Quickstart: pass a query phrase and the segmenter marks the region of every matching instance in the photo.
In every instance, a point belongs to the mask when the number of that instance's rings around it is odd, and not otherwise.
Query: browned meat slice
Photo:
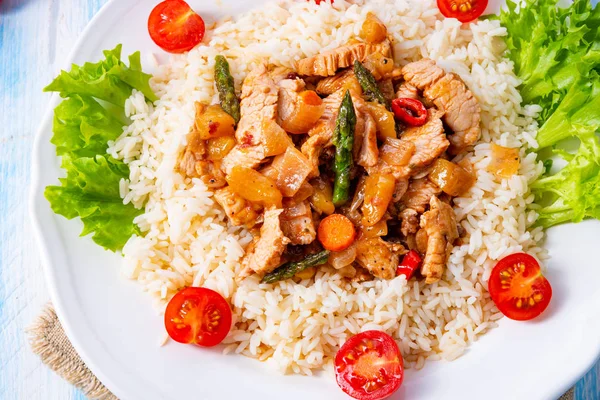
[[[301,148],[302,153],[306,156],[310,163],[312,168],[308,178],[313,178],[319,176],[319,158],[323,150],[327,147],[332,146],[331,140],[324,135],[317,134],[308,138],[303,144]]]
[[[419,97],[417,88],[408,83],[404,82],[398,87],[398,89],[396,93],[396,98],[405,98],[418,99]]]
[[[440,188],[426,178],[422,178],[420,179],[415,179],[411,181],[405,194],[402,198],[401,201],[406,208],[411,208],[419,213],[423,213],[433,197],[437,196],[442,192]]]
[[[380,173],[392,174],[398,180],[408,179],[412,175],[421,171],[435,161],[438,157],[442,155],[449,145],[443,130],[443,124],[439,118],[441,114],[436,109],[429,109],[428,121],[421,127],[408,127],[401,136],[401,140],[387,139],[380,151],[380,156],[376,165],[372,167],[366,168],[369,174]]]
[[[194,178],[200,178],[209,188],[219,188],[226,185],[225,177],[220,168],[220,162],[207,160],[208,154],[206,140],[201,138],[201,134],[194,124],[188,136],[188,143],[178,162],[176,169],[181,173],[186,176]],[[195,102],[196,115],[196,119],[206,111],[207,107],[204,103]]]
[[[392,57],[392,46],[390,41],[387,39],[380,43],[372,44],[361,42],[351,43],[329,51],[324,52],[313,57],[303,59],[298,62],[297,70],[300,75],[309,76],[334,76],[339,69],[351,67],[356,60],[363,62],[370,55],[376,53],[380,53],[386,57]]]
[[[430,284],[440,280],[454,242],[458,237],[458,232],[456,220],[454,212],[451,206],[441,201],[436,197],[432,197],[430,203],[430,210],[423,214],[421,218],[420,225],[427,235],[427,241],[426,252],[421,271],[426,278],[426,283]]]
[[[193,177],[201,177],[202,168],[197,168],[197,164],[205,160],[207,156],[207,150],[206,141],[202,139],[192,131],[188,138],[188,143],[179,161],[177,169],[186,176]]]
[[[364,240],[360,240],[357,244],[357,256],[356,260],[358,264],[368,270],[373,276],[385,279],[392,279],[395,275],[400,255],[406,254],[405,248],[400,244],[386,242],[379,237]]]
[[[427,232],[425,229],[421,229],[416,233],[415,237],[416,245],[417,249],[420,253],[425,254],[427,250],[428,237]]]
[[[265,158],[264,148],[261,145],[245,147],[242,145],[236,145],[227,155],[222,162],[221,170],[224,172],[231,171],[232,168],[237,165],[253,168],[260,165]]]
[[[221,163],[218,161],[201,161],[196,163],[196,170],[201,180],[205,183],[207,187],[214,189],[220,188],[224,187],[227,183],[224,174],[221,169]]]
[[[285,78],[277,81],[278,91],[277,120],[278,125],[285,128],[287,122],[283,120],[288,116],[293,115],[296,110],[299,106],[300,100],[300,93],[304,90],[306,86],[304,81],[300,79],[289,79]],[[301,133],[307,133],[305,131]]]
[[[304,81],[298,78],[292,79],[284,79],[280,80],[276,83],[279,89],[279,96],[281,97],[282,93],[288,94],[293,96],[301,92],[305,89],[306,85]]]
[[[297,204],[291,204],[285,208],[281,216],[281,228],[285,236],[290,239],[292,245],[306,245],[312,243],[316,237],[316,232],[314,222],[312,216],[312,211],[308,200]]]
[[[396,181],[396,183],[393,196],[393,202],[397,202],[400,201],[408,189],[409,185],[409,183],[408,179],[400,179]]]
[[[390,101],[392,101],[395,97],[394,87],[392,79],[385,79],[379,82],[378,83],[379,87],[383,95]]]
[[[308,159],[312,166],[312,171],[308,178],[319,176],[319,158],[323,150],[328,147],[333,146],[333,136],[340,104],[345,94],[346,89],[341,89],[323,100],[324,108],[323,114],[319,120],[315,125],[308,133],[309,137],[303,144],[301,148],[302,152]],[[368,111],[367,103],[356,92],[351,92],[357,119],[354,138],[354,156],[358,164],[365,167],[371,167],[377,164],[379,151],[377,145],[377,125],[374,119]]]
[[[321,95],[330,95],[342,89],[348,89],[357,93],[362,93],[361,87],[352,69],[347,69],[338,73],[334,76],[328,77],[320,80],[316,87],[316,92]]]
[[[402,68],[402,73],[404,78],[407,83],[421,90],[423,90],[436,82],[445,75],[445,71],[441,68],[437,66],[436,62],[430,59],[424,58],[416,62],[409,63]]]
[[[408,236],[417,232],[419,225],[419,214],[414,209],[406,208],[400,212],[401,226],[401,232],[404,236],[408,237]]]
[[[401,140],[411,142],[415,145],[416,149],[408,164],[412,172],[421,168],[428,166],[444,153],[450,144],[445,136],[443,125],[440,119],[442,113],[432,108],[428,110],[428,119],[426,123],[419,127],[409,127],[401,134]]]
[[[406,192],[400,201],[401,205],[405,208],[400,212],[401,226],[401,231],[404,236],[417,233],[419,225],[419,215],[424,212],[431,199],[441,193],[440,189],[426,178],[416,179],[411,181]]]
[[[248,74],[243,82],[240,107],[241,117],[236,134],[237,142],[245,142],[251,128],[256,125],[256,122],[269,121],[274,122],[276,117],[276,108],[278,97],[278,89],[265,64],[260,64]],[[254,144],[253,140],[250,144]]]
[[[271,209],[264,212],[264,221],[260,231],[260,238],[256,239],[247,251],[242,261],[242,270],[239,277],[244,278],[254,273],[256,273],[262,276],[276,269],[281,264],[281,256],[290,240],[284,234],[281,228],[280,215],[284,211],[281,209]]]
[[[261,64],[250,72],[245,79],[242,88],[240,111],[241,117],[236,132],[237,146],[223,159],[222,168],[228,175],[234,166],[241,165],[250,168],[255,168],[267,157],[273,155],[269,153],[268,143],[274,135],[287,136],[281,127],[276,123],[278,102],[278,89],[265,64]]]
[[[453,154],[458,154],[467,147],[473,145],[479,138],[481,134],[480,121],[480,107],[478,102],[457,74],[447,73],[432,60],[428,59],[423,59],[417,62],[411,63],[403,68],[404,77],[407,82],[423,91],[423,96],[434,104],[445,113],[443,120],[454,133],[448,137],[451,143],[449,151]]]
[[[276,84],[280,83],[283,80],[294,80],[298,77],[296,73],[291,69],[286,67],[277,66],[272,68],[269,72],[270,76]]]
[[[250,229],[260,220],[260,207],[246,200],[234,192],[228,187],[226,187],[215,191],[214,196],[217,203],[223,208],[232,224],[238,226],[243,225]]]
[[[480,121],[480,105],[471,92],[457,75],[451,73],[446,75],[433,85],[424,91],[425,98],[432,100],[435,105],[440,109],[445,111],[444,121],[454,133],[448,137],[451,143],[449,150],[450,154],[458,154],[468,147],[474,144],[479,138],[481,134]]]
[[[308,178],[319,176],[319,157],[323,149],[333,145],[332,140],[339,108],[345,93],[343,89],[323,99],[324,111],[321,117],[313,128],[308,132],[309,138],[303,144],[301,148],[302,153],[307,157],[312,166],[312,171]]]
[[[369,175],[378,174],[392,174],[397,181],[408,180],[412,170],[409,165],[410,161],[414,156],[416,149],[416,147],[411,141],[387,138],[382,147],[380,148],[378,161],[375,166],[366,168]]]
[[[366,168],[375,166],[377,164],[379,152],[377,144],[377,125],[374,119],[368,110],[366,104],[362,98],[353,96],[353,99],[357,113],[357,123],[355,133],[355,141],[354,145],[357,159],[357,164]]]

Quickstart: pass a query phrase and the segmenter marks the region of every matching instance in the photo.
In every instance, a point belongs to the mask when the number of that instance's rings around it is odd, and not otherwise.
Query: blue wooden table
[[[41,363],[29,350],[24,330],[36,316],[43,304],[49,300],[36,243],[33,238],[27,206],[27,201],[30,179],[30,158],[33,139],[40,119],[51,96],[40,91],[58,72],[80,33],[87,23],[107,0],[0,0],[0,399],[17,400],[84,399],[83,395],[63,381]],[[597,364],[576,386],[575,395],[578,400],[594,400],[600,398],[600,368]]]

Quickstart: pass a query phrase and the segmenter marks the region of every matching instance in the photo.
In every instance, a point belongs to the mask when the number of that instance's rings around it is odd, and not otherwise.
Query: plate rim
[[[118,397],[124,399],[129,392],[116,383],[94,360],[76,334],[67,315],[66,308],[58,291],[55,262],[49,249],[49,240],[45,231],[45,224],[42,220],[41,199],[47,212],[50,208],[43,195],[44,188],[41,184],[41,167],[40,160],[42,152],[42,139],[44,135],[46,125],[52,126],[53,111],[60,101],[60,96],[54,92],[51,97],[34,136],[32,156],[30,164],[31,172],[31,180],[28,197],[28,206],[34,234],[38,247],[50,298],[66,335],[77,352],[86,365],[107,388]],[[595,346],[588,346],[589,351],[587,357],[580,357],[579,368],[572,368],[570,373],[560,382],[555,379],[556,383],[547,385],[548,393],[544,395],[557,398],[576,383],[582,376],[600,360],[600,336]],[[115,5],[136,4],[141,0],[108,0],[89,21],[77,39],[64,62],[60,64],[61,70],[70,66],[81,50],[95,25],[110,12]],[[595,315],[597,319],[589,318],[590,325],[595,325],[596,331],[600,331],[600,297],[596,295],[594,304],[589,305],[591,312],[582,314],[589,316]]]
[[[38,244],[44,271],[44,275],[51,301],[65,334],[87,367],[111,392],[119,398],[126,398],[125,393],[95,362],[93,357],[89,355],[85,347],[80,341],[75,333],[67,316],[62,298],[58,292],[58,287],[55,282],[56,278],[56,270],[48,246],[49,242],[44,232],[41,211],[37,205],[40,195],[45,200],[43,193],[45,187],[41,187],[41,166],[39,161],[41,157],[42,147],[41,148],[45,125],[50,121],[50,127],[54,111],[61,98],[58,93],[52,93],[51,97],[35,135],[34,139],[32,156],[30,165],[31,171],[31,179],[29,197],[29,209],[33,226],[34,235]],[[72,64],[76,56],[82,47],[97,21],[104,17],[119,0],[108,0],[94,15],[86,25],[63,63],[61,63],[60,70],[67,68]],[[140,0],[120,0],[121,4],[128,2]],[[49,209],[49,204],[44,205]]]

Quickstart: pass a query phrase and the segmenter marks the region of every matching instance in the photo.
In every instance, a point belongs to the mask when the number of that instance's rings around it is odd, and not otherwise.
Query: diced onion
[[[427,178],[446,193],[452,196],[458,196],[469,190],[475,181],[475,177],[460,166],[445,159],[438,159],[434,164],[432,169]]]
[[[361,38],[370,43],[379,43],[386,39],[387,35],[387,28],[373,13],[369,12],[365,21],[362,26],[360,34]]]
[[[301,152],[292,146],[287,148],[284,154],[277,156],[273,161],[271,166],[277,171],[276,183],[278,188],[285,197],[292,197],[297,193],[309,174],[312,168],[309,162]]]
[[[339,252],[332,252],[329,257],[328,262],[332,267],[336,269],[340,269],[346,266],[350,265],[355,261],[356,257],[356,246],[357,245],[353,244],[343,251]]]
[[[279,102],[278,111],[278,124],[286,131],[295,134],[303,134],[308,132],[320,118],[324,111],[324,106],[322,100],[315,91],[305,91],[300,93],[295,97],[283,92]]]
[[[508,148],[494,144],[492,144],[491,149],[492,159],[486,170],[501,178],[509,178],[518,172],[520,165],[519,148]]]

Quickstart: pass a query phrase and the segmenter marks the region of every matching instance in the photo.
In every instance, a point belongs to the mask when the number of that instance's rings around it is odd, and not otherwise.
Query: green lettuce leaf
[[[107,155],[108,142],[119,138],[127,122],[120,120],[120,115],[124,114],[124,103],[135,88],[143,93],[148,100],[157,100],[149,85],[150,75],[142,73],[139,51],[129,57],[129,67],[120,61],[121,49],[120,45],[113,50],[104,52],[105,59],[97,63],[87,63],[82,66],[73,65],[70,72],[63,71],[45,90],[59,92],[65,99],[55,109],[51,142],[56,146],[57,155],[62,156],[62,167],[66,172],[66,177],[60,180],[60,186],[48,186],[44,193],[54,212],[70,219],[80,217],[84,225],[82,236],[92,234],[92,239],[101,246],[112,251],[120,251],[131,236],[140,233],[133,219],[144,212],[130,204],[124,205],[119,193],[120,181],[129,177],[129,168],[126,164]]]
[[[538,224],[545,228],[566,222],[578,222],[585,218],[600,218],[600,142],[597,134],[600,124],[600,7],[592,5],[591,0],[576,0],[568,7],[559,7],[560,0],[527,0],[520,2],[522,7],[509,0],[506,9],[500,14],[500,21],[507,29],[508,34],[506,42],[509,56],[514,64],[516,73],[522,81],[520,89],[524,103],[538,103],[543,109],[539,119],[540,127],[537,138],[540,149],[551,147],[551,151],[538,152],[538,157],[544,161],[545,175],[531,186],[537,202],[540,206]],[[551,174],[552,158],[544,159],[544,153],[561,160],[566,166],[555,174]],[[569,152],[562,148],[568,138],[577,138],[580,146],[574,151]]]
[[[92,97],[74,95],[59,104],[54,111],[53,134],[51,141],[56,147],[57,155],[61,156],[66,154],[79,157],[92,157],[97,154],[105,154],[108,140],[115,140],[122,132],[125,124],[114,117]]]
[[[543,123],[556,110],[563,95],[575,82],[582,82],[598,69],[600,61],[600,34],[600,8],[592,6],[590,0],[575,0],[571,6],[563,8],[557,6],[560,0],[525,0],[525,6],[519,9],[516,3],[509,0],[506,9],[500,14],[500,21],[508,30],[507,44],[510,58],[514,62],[516,74],[523,80],[521,91],[524,103],[535,103],[541,105],[544,109],[541,120]]]
[[[536,194],[546,205],[539,210],[538,224],[546,228],[564,222],[579,222],[585,218],[600,218],[600,141],[594,132],[578,132],[581,143],[576,154],[564,157],[570,159],[566,166],[556,174],[544,177],[532,184],[532,188]]]
[[[551,146],[556,144],[563,139],[573,136],[578,136],[578,132],[582,131],[584,132],[595,131],[600,128],[600,79],[595,75],[589,78],[581,79],[573,84],[564,96],[555,111],[547,119],[538,131],[537,140],[540,148]]]
[[[73,159],[68,156],[63,156],[62,166],[67,172],[66,178],[60,179],[62,186],[48,186],[45,190],[45,196],[50,203],[53,211],[69,219],[80,217],[84,225],[81,237],[93,233],[92,239],[101,246],[112,251],[120,250],[133,234],[140,234],[132,220],[143,212],[132,205],[124,205],[119,194],[119,183],[122,178],[127,178],[129,174],[129,169],[124,163],[101,155],[93,157],[84,157]]]
[[[130,96],[134,88],[142,92],[149,101],[154,101],[158,99],[152,90],[149,84],[150,75],[142,72],[139,51],[129,56],[130,66],[126,66],[121,60],[121,51],[122,47],[119,43],[115,49],[104,51],[105,59],[96,63],[85,63],[82,67],[73,64],[70,72],[61,71],[60,75],[43,90],[49,92],[59,92],[62,98],[75,95],[88,96],[103,100],[115,105],[123,107],[126,101]]]

